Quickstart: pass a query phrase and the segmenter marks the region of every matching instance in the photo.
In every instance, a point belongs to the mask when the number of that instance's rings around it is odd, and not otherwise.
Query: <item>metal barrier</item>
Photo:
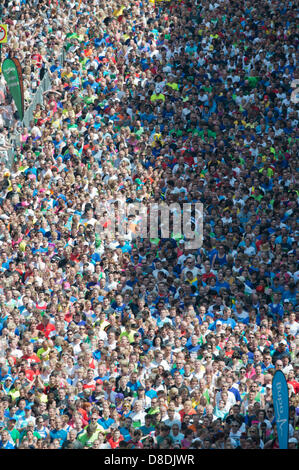
[[[43,93],[51,88],[51,80],[50,76],[47,71],[33,96],[32,101],[30,105],[26,110],[22,122],[22,127],[31,128],[30,124],[33,120],[34,112],[38,104],[43,104]],[[10,145],[14,148],[7,150],[7,166],[11,169],[13,165],[14,161],[15,153],[16,149],[20,144],[19,136],[16,132],[15,134],[11,136]],[[62,66],[65,60],[65,52],[64,48],[63,48],[58,58]]]
[[[47,72],[40,83],[33,97],[32,101],[30,105],[25,112],[24,115],[23,122],[22,120],[23,127],[29,128],[30,127],[30,123],[33,119],[35,109],[38,104],[42,104],[43,102],[43,93],[51,88],[51,82],[49,74]]]
[[[6,166],[10,169],[12,168],[14,161],[15,152],[16,148],[18,145],[17,137],[16,135],[12,135],[9,143],[12,147],[12,148],[7,150],[6,153]]]

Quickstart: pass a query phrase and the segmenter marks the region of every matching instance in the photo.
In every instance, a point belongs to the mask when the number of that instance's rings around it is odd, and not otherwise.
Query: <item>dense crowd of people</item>
[[[3,45],[3,55],[16,57],[21,63],[23,67],[24,100],[25,110],[30,103],[37,89],[49,66],[59,59],[65,36],[65,29],[69,11],[64,9],[59,16],[55,12],[55,10],[48,7],[44,7],[47,2],[40,2],[37,0],[28,2],[19,0],[12,2],[4,1],[4,5],[1,5],[2,11],[1,21],[7,25],[9,38],[8,42]],[[18,120],[18,115],[14,106],[11,119],[7,120],[10,121]],[[5,103],[12,102],[11,97],[8,96]],[[3,77],[1,77],[2,87],[5,82]]]
[[[299,430],[298,377],[298,228],[297,149],[298,107],[292,100],[292,81],[296,79],[297,14],[295,1],[186,0],[156,1],[71,1],[17,0],[5,2],[1,20],[8,23],[15,39],[6,53],[14,53],[23,65],[26,91],[40,80],[41,69],[50,73],[52,88],[44,94],[44,105],[37,105],[30,128],[20,128],[20,145],[16,150],[12,169],[0,164],[0,449],[95,449],[141,448],[160,449],[256,449],[279,448],[272,396],[272,379],[276,369],[284,372],[290,393],[289,448],[298,449]],[[184,234],[171,233],[169,238],[142,236],[138,217],[132,214],[123,215],[122,209],[132,203],[168,205],[201,202],[203,209],[203,246],[191,249]],[[115,219],[126,224],[125,233],[112,230]],[[64,65],[57,60],[63,46],[66,52]]]
[[[38,0],[30,2],[19,0],[12,2],[5,0],[0,4],[0,22],[6,24],[8,29],[8,42],[2,45],[3,51],[3,57],[16,57],[22,65],[24,96],[24,111],[27,110],[41,82],[51,65],[61,61],[61,53],[65,36],[65,25],[69,11],[64,10],[61,17],[51,13],[52,9],[42,9],[38,11],[39,4]],[[9,157],[8,152],[14,140],[19,140],[22,128],[19,114],[6,84],[4,76],[0,72],[0,135],[0,157],[9,164]]]

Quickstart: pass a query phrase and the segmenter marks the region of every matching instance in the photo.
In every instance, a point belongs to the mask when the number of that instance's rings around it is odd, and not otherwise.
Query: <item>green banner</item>
[[[14,58],[8,58],[3,61],[2,67],[2,72],[5,79],[10,92],[14,100],[17,109],[19,114],[19,119],[23,121],[24,113],[24,100],[23,85],[21,68],[18,63],[18,60]]]

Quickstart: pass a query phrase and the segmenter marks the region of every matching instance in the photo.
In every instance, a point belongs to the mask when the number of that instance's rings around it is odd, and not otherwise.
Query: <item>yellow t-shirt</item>
[[[121,16],[125,8],[126,7],[122,5],[118,10],[116,8],[113,12],[113,16],[117,17]]]
[[[164,103],[165,99],[165,96],[162,94],[161,93],[157,95],[157,94],[154,93],[151,97],[150,100],[153,101],[159,100],[159,99],[163,101]]]
[[[178,84],[173,82],[174,83],[167,83],[168,86],[175,90],[179,90]]]
[[[20,396],[20,392],[17,390],[11,390],[8,392],[8,396],[9,394],[12,398],[12,401],[14,401]]]
[[[47,361],[49,358],[49,353],[51,349],[49,347],[46,351],[44,348],[40,348],[39,350],[38,348],[37,355],[41,361]],[[42,354],[44,353],[47,352],[47,354],[45,355]]]

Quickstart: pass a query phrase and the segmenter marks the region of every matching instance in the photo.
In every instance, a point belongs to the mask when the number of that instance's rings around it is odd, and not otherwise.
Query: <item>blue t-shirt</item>
[[[97,360],[98,362],[101,358],[101,351],[99,350],[97,350],[93,352],[93,358]]]
[[[103,377],[98,376],[95,378],[94,379],[95,382],[99,381],[104,382],[104,381],[108,381],[110,377],[108,375],[104,375]]]
[[[115,421],[111,418],[106,419],[102,418],[101,417],[98,421],[98,422],[104,429],[108,429]]]
[[[153,398],[157,397],[157,392],[155,390],[151,389],[147,391],[146,390],[145,395],[148,396],[149,398]]]
[[[137,380],[136,384],[135,382],[134,384],[129,381],[127,384],[127,385],[131,390],[136,391],[137,391],[137,390],[141,385],[141,383]]]
[[[239,389],[237,389],[233,387],[228,390],[233,393],[236,399],[236,401],[242,402],[241,401],[241,396],[238,390]]]
[[[123,427],[119,427],[118,429],[120,433],[121,433],[123,437],[126,442],[130,440],[131,438],[131,437],[130,433],[128,429]]]
[[[0,439],[0,449],[13,449],[16,447],[10,442],[9,441],[4,444],[3,443]]]
[[[66,431],[62,429],[58,430],[54,429],[55,430],[50,431],[50,434],[51,440],[58,439],[59,439],[60,443],[60,447],[63,444],[67,437],[67,433]]]

